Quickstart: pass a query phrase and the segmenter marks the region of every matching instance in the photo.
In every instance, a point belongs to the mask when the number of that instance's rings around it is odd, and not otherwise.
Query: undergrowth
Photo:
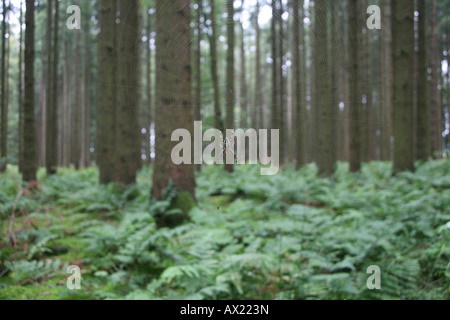
[[[41,171],[39,190],[18,196],[21,189],[20,177],[14,168],[0,178],[0,299],[415,299],[450,299],[450,162],[443,160],[418,165],[416,173],[402,173],[392,177],[390,164],[384,163],[366,164],[360,174],[349,174],[347,165],[340,164],[335,175],[327,179],[319,178],[314,164],[299,171],[287,167],[276,176],[260,176],[258,167],[239,166],[233,174],[225,175],[221,167],[204,167],[197,177],[197,207],[191,210],[189,222],[173,229],[156,227],[154,215],[174,214],[170,202],[175,196],[172,189],[167,191],[167,201],[155,202],[150,200],[151,169],[145,169],[140,173],[137,184],[126,188],[115,185],[98,186],[96,169],[88,169],[78,172],[62,168],[56,176],[47,178]],[[66,285],[68,265],[79,265],[82,273],[81,290],[69,290]],[[381,290],[369,290],[365,284],[369,276],[366,271],[372,264],[381,268]],[[15,219],[10,219],[16,200]]]

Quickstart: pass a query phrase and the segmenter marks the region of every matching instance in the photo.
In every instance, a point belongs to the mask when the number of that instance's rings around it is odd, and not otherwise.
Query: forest
[[[1,0],[0,123],[0,300],[450,300],[450,0]]]

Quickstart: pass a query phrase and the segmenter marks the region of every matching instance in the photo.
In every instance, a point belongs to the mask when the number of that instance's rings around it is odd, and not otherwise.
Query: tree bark
[[[35,25],[34,18],[34,0],[26,0],[26,14],[25,21],[26,25],[25,38],[25,85],[24,108],[24,129],[24,144],[23,179],[24,182],[31,182],[36,181],[36,156],[35,133],[34,110],[34,31]]]
[[[226,88],[227,88],[226,95],[226,129],[233,129],[235,120],[234,116],[235,98],[235,82],[234,84],[235,76],[234,64],[235,62],[234,52],[235,46],[235,41],[234,4],[234,0],[227,0],[227,42],[228,46],[227,51]],[[225,170],[230,173],[234,171],[234,164],[225,164]]]
[[[139,0],[128,0],[126,1],[119,1],[120,21],[118,25],[118,34],[119,38],[118,47],[119,51],[117,65],[118,79],[119,85],[117,89],[118,93],[117,99],[116,122],[115,171],[115,181],[127,185],[135,183],[137,171],[141,166],[141,130],[138,117],[139,111],[140,94],[139,87],[140,80],[139,63],[140,42],[139,11]]]
[[[3,0],[2,5],[3,5],[2,24],[2,40],[1,44],[2,48],[1,67],[1,74],[2,78],[1,85],[1,130],[0,153],[1,154],[0,161],[0,172],[2,173],[6,172],[8,159],[7,150],[8,120],[7,122],[8,112],[8,107],[6,99],[7,92],[6,89],[6,84],[8,80],[7,76],[6,59],[7,52],[6,49],[6,17],[8,9],[6,5],[6,0]]]
[[[414,8],[409,0],[397,0],[392,3],[393,12],[394,76],[395,104],[395,134],[394,157],[394,172],[407,171],[414,171],[413,140],[413,115],[414,109],[413,105],[414,87],[411,80],[414,78],[414,71],[411,67],[414,63],[414,47],[415,43],[414,32]]]
[[[349,73],[350,96],[349,103],[349,115],[350,155],[350,172],[357,172],[361,169],[360,130],[360,119],[361,97],[360,86],[358,85],[360,64],[359,66],[359,38],[358,36],[361,31],[358,18],[358,0],[349,0],[349,6],[348,10],[349,14],[349,38],[348,42],[350,46]]]
[[[419,27],[418,31],[419,35],[418,67],[417,96],[417,111],[416,124],[417,128],[416,133],[416,160],[427,161],[431,155],[430,136],[430,119],[429,96],[428,66],[427,53],[427,36],[426,13],[426,9],[425,0],[418,0],[419,22]]]
[[[431,139],[431,153],[433,157],[441,151],[442,147],[440,144],[440,136],[442,132],[440,120],[440,113],[442,112],[441,99],[439,87],[440,81],[440,74],[439,51],[437,35],[437,7],[436,0],[431,0],[431,15],[430,24],[431,34],[430,39],[431,43],[430,48],[430,56],[431,82],[431,115],[430,113],[431,121],[430,125],[431,133],[430,131]]]
[[[163,199],[163,193],[171,180],[179,192],[188,192],[194,199],[195,195],[195,185],[193,165],[183,165],[177,166],[172,162],[171,153],[174,143],[170,140],[174,129],[183,128],[193,133],[191,85],[191,53],[190,48],[191,36],[190,19],[190,0],[172,0],[169,5],[166,0],[156,0],[156,68],[161,71],[156,74],[156,99],[155,110],[156,154],[153,177],[152,196],[159,200]]]
[[[225,127],[223,122],[222,113],[220,102],[220,98],[219,79],[217,63],[217,30],[216,19],[215,4],[215,0],[211,0],[210,4],[211,8],[211,24],[212,34],[210,38],[211,56],[211,71],[213,83],[214,91],[214,100],[215,122],[215,127],[223,132],[225,131]]]

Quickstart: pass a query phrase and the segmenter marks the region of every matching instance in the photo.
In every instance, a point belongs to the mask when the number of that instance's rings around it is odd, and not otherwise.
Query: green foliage
[[[150,186],[150,170],[144,169],[136,185],[124,189],[118,186],[96,186],[96,170],[90,169],[78,173],[63,169],[57,176],[46,179],[37,193],[23,198],[34,211],[24,211],[35,226],[21,229],[16,236],[21,247],[17,252],[5,243],[0,249],[0,298],[19,298],[28,297],[43,299],[42,292],[50,292],[56,299],[450,299],[450,273],[450,161],[437,161],[421,164],[415,173],[402,173],[392,177],[390,164],[372,163],[364,166],[361,174],[349,174],[347,165],[340,165],[332,178],[322,179],[317,176],[317,169],[313,164],[298,171],[288,167],[275,177],[260,177],[258,167],[237,166],[235,174],[225,175],[221,167],[204,167],[197,177],[197,206],[193,208],[190,196],[183,200],[173,185],[167,187],[163,201],[148,201]],[[89,286],[91,292],[72,293],[52,284],[51,279],[66,280],[59,262],[82,265],[83,285]],[[156,225],[158,217],[168,217],[189,211],[189,221],[171,228]],[[372,264],[381,268],[381,290],[369,290],[365,284],[369,276],[366,271]],[[1,185],[0,193],[12,199],[17,190],[13,181]],[[9,220],[3,218],[1,230],[7,230]],[[22,225],[27,216],[19,215],[16,224]],[[36,291],[36,281],[40,281],[41,294]],[[16,175],[10,174],[6,178],[15,181]]]

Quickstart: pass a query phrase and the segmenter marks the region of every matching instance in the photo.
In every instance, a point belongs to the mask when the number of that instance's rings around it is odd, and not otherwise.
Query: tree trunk
[[[75,80],[74,87],[75,91],[73,116],[74,118],[74,126],[73,135],[74,139],[73,152],[73,159],[76,170],[79,170],[81,165],[81,121],[82,109],[83,107],[81,101],[81,90],[80,57],[80,38],[81,30],[74,29],[75,35],[75,55],[74,64],[75,72],[74,70]],[[79,0],[76,1],[78,6],[80,4]]]
[[[244,129],[248,128],[248,115],[249,117],[248,107],[249,103],[248,102],[247,77],[246,59],[245,40],[245,32],[242,21],[240,21],[239,25],[241,37],[240,48],[240,98],[240,127]],[[241,13],[245,10],[244,8],[245,0],[241,1]]]
[[[115,118],[116,120],[116,90],[115,86],[116,74],[116,50],[117,46],[116,35],[116,13],[117,7],[115,1],[107,0],[101,0],[99,4],[99,22],[100,32],[98,38],[98,87],[97,102],[98,106],[96,146],[96,151],[97,161],[100,173],[100,184],[108,184],[114,180]]]
[[[416,124],[417,128],[416,133],[416,160],[426,161],[429,159],[431,150],[430,141],[430,119],[429,96],[428,87],[429,89],[428,72],[427,47],[427,36],[426,13],[426,9],[425,0],[418,0],[419,22],[419,27],[418,31],[419,35],[418,67],[417,96],[417,109]]]
[[[196,81],[195,94],[194,117],[194,121],[202,121],[201,114],[201,108],[202,102],[201,104],[202,96],[201,98],[202,90],[202,79],[201,56],[202,58],[201,49],[202,28],[201,19],[203,8],[202,4],[203,0],[197,0],[197,5],[198,5],[196,14],[197,30],[196,28],[197,33],[196,38]]]
[[[8,80],[7,76],[6,59],[7,52],[6,51],[6,17],[8,9],[6,5],[6,0],[3,0],[2,29],[2,40],[1,47],[2,45],[1,70],[1,74],[2,78],[1,85],[1,131],[0,154],[1,154],[0,161],[0,172],[3,173],[7,170],[7,140],[8,128],[7,130],[8,123],[7,119],[8,115],[8,108],[6,98],[7,91],[6,90],[6,84]]]
[[[263,115],[262,86],[261,61],[261,32],[259,24],[260,6],[259,0],[257,0],[256,6],[255,23],[256,42],[255,73],[255,100],[253,116],[254,128],[257,129],[262,129],[263,127],[262,119]]]
[[[151,128],[153,116],[152,115],[153,106],[152,102],[153,98],[152,71],[152,54],[151,45],[152,29],[152,15],[151,8],[148,8],[147,38],[147,71],[146,75],[147,83],[147,108],[146,113],[147,115],[144,120],[145,126],[147,132],[146,139],[145,143],[147,147],[146,155],[147,159],[147,164],[151,164],[152,160],[151,139]]]
[[[350,172],[357,172],[361,169],[360,130],[360,117],[361,97],[360,86],[358,85],[359,79],[359,47],[359,38],[358,36],[361,31],[358,16],[359,8],[357,0],[349,0],[349,6],[348,10],[349,14],[349,38],[348,42],[350,46],[349,73],[349,78],[348,83],[350,84],[349,115],[350,155]]]
[[[190,22],[190,0],[172,0],[169,5],[166,0],[156,0],[156,68],[165,72],[158,72],[156,78],[156,102],[155,106],[156,144],[156,155],[154,167],[152,191],[153,197],[159,200],[163,199],[163,193],[171,180],[179,192],[188,192],[194,199],[195,195],[195,185],[193,165],[183,165],[177,166],[172,162],[171,155],[173,144],[170,137],[175,129],[183,128],[193,133],[191,85],[191,62],[190,41],[191,37]]]
[[[328,22],[327,15],[330,9],[328,0],[317,1],[314,7],[315,21],[313,25],[313,40],[312,44],[314,60],[314,84],[315,88],[314,107],[317,119],[316,124],[317,146],[316,159],[319,170],[319,174],[323,176],[329,176],[333,174],[335,169],[335,157],[332,146],[334,137],[333,126],[334,121],[331,94],[330,69],[328,52]]]
[[[431,43],[430,50],[430,56],[431,82],[431,115],[430,113],[431,121],[430,125],[431,133],[430,131],[431,139],[431,153],[433,157],[439,152],[441,151],[442,147],[440,144],[440,137],[442,130],[440,130],[441,126],[439,114],[442,112],[440,92],[439,88],[440,78],[440,73],[439,52],[437,34],[437,7],[436,0],[431,0],[431,17],[430,21],[431,35],[430,39]]]
[[[19,139],[19,172],[23,173],[22,172],[23,166],[23,142],[24,144],[23,138],[24,126],[23,121],[24,123],[23,106],[23,26],[22,28],[23,22],[23,1],[21,0],[20,3],[20,7],[19,30],[19,73],[18,78],[19,76],[18,87],[18,99],[19,121],[18,135]]]
[[[411,80],[414,78],[414,71],[411,67],[414,62],[414,47],[415,43],[414,32],[414,8],[409,0],[397,0],[392,3],[393,8],[393,12],[394,76],[395,104],[395,134],[394,157],[394,172],[407,171],[414,171],[413,140],[413,123],[414,125],[413,116],[414,109],[413,105],[414,87]]]
[[[119,51],[117,65],[119,86],[117,100],[116,120],[115,165],[115,181],[127,185],[135,183],[137,171],[141,166],[141,147],[140,143],[141,131],[138,118],[139,104],[139,82],[140,84],[139,60],[136,56],[140,49],[140,35],[139,22],[139,0],[119,1],[120,21],[118,28],[119,43],[118,46]]]
[[[213,83],[214,91],[214,100],[215,122],[215,127],[223,132],[225,131],[225,128],[222,117],[222,112],[220,104],[220,97],[219,80],[217,62],[217,28],[216,21],[215,4],[215,0],[211,0],[210,4],[211,8],[211,24],[212,34],[210,38],[211,56],[211,71]]]
[[[304,58],[305,58],[304,19],[304,7],[300,8],[301,4],[300,1],[293,0],[292,4],[293,8],[293,71],[292,83],[293,81],[292,92],[293,118],[294,150],[296,157],[297,170],[306,164],[306,118],[306,108],[305,103],[306,99],[305,95],[306,91],[306,81]]]
[[[24,145],[23,176],[23,181],[28,182],[36,181],[36,156],[35,133],[34,110],[34,31],[35,27],[34,16],[34,0],[26,0],[26,14],[25,21],[26,25],[25,38],[25,68],[24,72],[25,76],[24,116],[24,137]]]
[[[235,60],[234,56],[235,42],[234,6],[234,0],[227,0],[227,42],[228,46],[227,51],[227,56],[226,89],[227,87],[226,96],[226,129],[233,129],[234,125],[235,89],[235,82],[234,84],[235,77],[234,64]],[[234,171],[234,167],[233,164],[225,164],[225,170],[230,173]]]

